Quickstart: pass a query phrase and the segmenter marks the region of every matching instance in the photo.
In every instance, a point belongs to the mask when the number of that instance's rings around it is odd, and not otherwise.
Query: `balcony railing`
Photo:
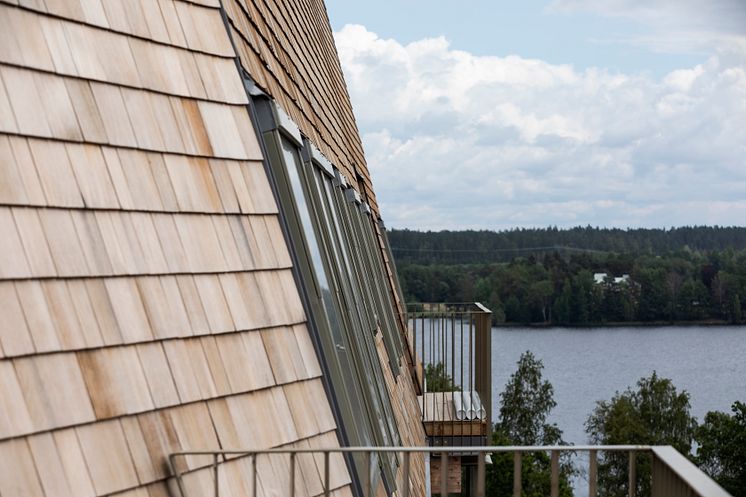
[[[449,460],[464,455],[476,457],[476,473],[474,492],[475,497],[485,497],[487,456],[496,453],[510,453],[514,454],[513,497],[521,497],[521,465],[523,453],[540,452],[549,453],[551,464],[550,497],[559,497],[560,467],[560,453],[588,452],[588,497],[597,497],[597,453],[619,452],[627,453],[629,458],[629,482],[627,486],[629,497],[635,497],[636,459],[639,454],[652,456],[651,488],[652,497],[732,497],[726,491],[671,446],[515,446],[485,447],[450,447],[446,450],[435,447],[356,447],[309,449],[288,448],[257,450],[188,451],[171,454],[168,459],[182,497],[221,497],[221,488],[225,485],[225,466],[237,460],[248,458],[248,474],[242,474],[244,496],[253,497],[265,496],[308,497],[320,496],[329,497],[333,490],[341,488],[339,481],[350,483],[349,479],[332,478],[332,472],[345,471],[343,454],[362,456],[369,464],[367,475],[375,474],[374,456],[389,453],[400,454],[402,463],[397,474],[396,489],[401,497],[426,497],[430,494],[446,497],[452,492],[448,483]],[[201,486],[195,490],[190,488],[185,477],[196,470],[186,471],[183,463],[187,459],[201,456],[212,458],[212,465],[207,467],[211,474],[211,493]],[[416,488],[410,472],[414,461],[423,462],[423,454],[439,461],[439,475],[432,475],[432,489],[420,482]],[[372,497],[380,495],[381,487],[375,486],[372,479],[359,484],[361,497]],[[271,464],[262,464],[262,458],[284,458]],[[311,459],[310,470],[302,462],[303,455]],[[222,495],[232,495],[231,489],[226,488]]]
[[[479,303],[417,303],[407,305],[408,341],[411,356],[414,360],[423,423],[431,444],[438,446],[469,445],[485,445],[489,439],[492,424],[491,353],[491,312]]]

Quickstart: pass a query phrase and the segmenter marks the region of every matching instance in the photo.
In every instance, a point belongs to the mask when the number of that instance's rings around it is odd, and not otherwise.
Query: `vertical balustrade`
[[[597,497],[597,450],[589,450],[589,497]]]
[[[329,497],[330,493],[330,451],[324,451],[324,496]]]
[[[427,434],[433,438],[430,444],[453,446],[486,443],[491,437],[491,312],[479,303],[453,304],[409,304],[407,320],[411,345],[422,368],[417,367],[422,420],[426,423]],[[446,384],[436,385],[432,381],[428,385],[425,376],[428,366],[439,373],[439,382],[453,381],[453,389]],[[465,409],[457,410],[456,401]]]
[[[256,497],[258,492],[257,487],[257,462],[258,454],[254,454],[251,461],[252,467],[252,497]]]
[[[409,475],[410,471],[410,452],[404,452],[403,457],[403,480],[402,484],[403,486],[401,495],[404,497],[409,497],[410,489]]]
[[[447,477],[448,455],[446,452],[441,452],[441,467],[440,484],[441,482],[440,495],[442,497],[447,497],[448,493],[447,488]]]
[[[412,453],[430,453],[439,458],[440,464],[439,474],[432,484],[439,480],[440,488],[432,488],[432,494],[448,497],[448,474],[449,458],[460,454],[476,455],[476,477],[473,488],[475,497],[486,497],[486,459],[488,454],[500,452],[513,454],[513,497],[520,497],[522,493],[521,473],[523,452],[550,452],[550,496],[559,497],[560,471],[560,455],[562,451],[574,453],[580,451],[588,451],[589,497],[596,497],[598,492],[598,452],[628,453],[628,496],[636,497],[636,460],[639,452],[652,455],[651,491],[653,497],[678,497],[682,495],[696,495],[704,497],[732,497],[708,476],[672,447],[625,446],[511,447],[449,447],[446,452],[443,448],[427,447],[366,447],[311,449],[270,449],[254,451],[186,451],[169,455],[169,463],[182,497],[197,497],[196,493],[190,494],[183,481],[184,465],[176,463],[175,458],[194,456],[212,456],[203,468],[211,472],[213,479],[213,497],[219,497],[221,490],[219,475],[220,465],[236,457],[249,457],[251,470],[249,477],[252,484],[251,496],[257,497],[257,461],[260,456],[284,455],[289,458],[287,483],[281,480],[281,487],[287,487],[287,495],[283,489],[277,497],[295,497],[297,479],[299,475],[297,458],[302,454],[323,454],[323,496],[328,497],[331,493],[331,454],[361,454],[367,468],[361,487],[363,497],[376,497],[374,478],[374,455],[384,453],[402,453],[401,479],[397,479],[396,491],[400,497],[421,497],[421,493],[411,490]]]
[[[219,454],[214,454],[212,467],[213,469],[214,489],[214,493],[215,497],[219,497],[219,474],[218,472]]]
[[[372,486],[372,480],[371,476],[372,468],[372,456],[371,452],[367,451],[364,454],[364,459],[366,471],[364,472],[363,491],[365,497],[373,497]]]
[[[481,451],[478,455],[477,472],[477,478],[476,497],[485,497],[486,478],[485,457],[485,453]]]
[[[290,469],[289,470],[290,474],[289,489],[290,489],[289,493],[290,497],[295,497],[295,477],[296,477],[295,473],[296,453],[291,453],[289,461],[290,465]]]
[[[522,491],[522,453],[519,451],[514,451],[514,462],[513,485],[513,497],[521,497]]]
[[[551,497],[559,497],[559,450],[551,450],[551,486],[550,493]]]

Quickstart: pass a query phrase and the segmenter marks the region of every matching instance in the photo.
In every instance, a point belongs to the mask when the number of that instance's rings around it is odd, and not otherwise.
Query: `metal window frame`
[[[389,396],[375,343],[366,337],[365,329],[360,327],[363,323],[366,312],[371,306],[362,304],[370,301],[370,295],[361,289],[361,281],[367,281],[357,269],[354,258],[350,257],[349,238],[341,235],[340,224],[342,217],[336,202],[332,202],[328,192],[337,190],[324,165],[315,163],[312,153],[307,152],[307,186],[313,191],[311,196],[316,204],[317,216],[324,215],[324,222],[317,218],[319,231],[326,244],[330,267],[337,277],[341,311],[348,315],[350,326],[350,340],[355,346],[355,353],[358,361],[366,368],[377,373],[360,380],[373,388],[368,393],[370,413],[379,423],[379,443],[383,445],[392,443],[399,444],[401,440]],[[395,468],[399,462],[395,456],[388,467],[384,466],[386,481],[395,482]],[[370,319],[367,325],[370,329]],[[351,313],[354,308],[357,312]]]
[[[317,299],[312,294],[318,295],[320,291],[314,276],[308,269],[312,266],[307,251],[299,249],[298,245],[305,243],[305,236],[299,228],[300,224],[297,213],[297,206],[288,187],[288,179],[282,176],[284,172],[284,167],[275,167],[282,159],[273,139],[267,140],[273,132],[280,132],[281,128],[276,125],[274,103],[260,95],[250,99],[250,112],[264,158],[263,163],[279,209],[282,230],[293,262],[292,272],[303,304],[310,333],[322,371],[322,382],[331,405],[336,424],[339,441],[342,446],[350,446],[352,440],[360,440],[367,439],[359,433],[359,426],[348,421],[355,418],[354,411],[348,399],[339,395],[338,382],[335,386],[334,379],[342,376],[340,372],[341,368],[335,355],[331,356],[324,351],[334,346],[331,337],[331,326]],[[361,465],[350,457],[344,458],[356,492],[360,496],[362,480],[357,470]],[[292,133],[283,130],[285,135],[294,138]]]
[[[343,329],[340,319],[344,321],[346,308],[337,294],[336,305],[326,306],[322,295],[324,291],[316,273],[322,271],[330,297],[339,292],[340,282],[353,277],[353,272],[335,274],[338,269],[330,258],[331,241],[325,233],[324,224],[318,219],[321,198],[317,183],[312,190],[306,164],[320,169],[329,185],[348,184],[346,178],[337,170],[316,150],[300,146],[308,144],[291,121],[274,102],[263,99],[259,109],[259,128],[271,171],[275,178],[278,200],[282,206],[288,229],[289,245],[295,253],[301,291],[307,296],[309,318],[313,316],[319,344],[319,353],[328,365],[329,384],[339,410],[338,425],[346,441],[374,441],[381,446],[401,442],[375,344],[349,324],[360,321],[351,318]],[[355,373],[357,382],[351,384],[344,374],[344,369],[335,349],[337,345],[332,337],[336,331],[344,337],[347,329],[353,332],[342,347],[356,352],[357,356],[350,355],[351,363],[348,368]],[[379,463],[386,488],[391,493],[396,487],[396,469],[399,463],[397,455],[388,455],[388,464]],[[303,205],[299,205],[290,175],[293,166],[297,171]],[[372,476],[359,474],[359,461],[347,461],[354,469],[357,480]],[[378,373],[371,376],[376,380],[370,383],[370,375],[363,375],[360,366],[371,368]],[[302,211],[307,211],[309,226],[304,226]],[[285,156],[292,147],[293,165]],[[365,418],[369,420],[365,428],[361,429],[360,421]],[[363,341],[353,344],[354,337]],[[368,305],[357,311],[366,311]],[[370,291],[365,299],[370,300]],[[312,160],[303,162],[304,157]],[[336,242],[341,246],[344,240]]]
[[[246,108],[263,157],[262,162],[275,201],[278,206],[280,227],[292,261],[292,272],[305,313],[311,338],[322,372],[322,383],[331,407],[336,424],[339,441],[342,446],[350,446],[350,432],[357,429],[356,424],[343,422],[344,403],[336,394],[331,371],[333,366],[324,352],[323,337],[330,333],[322,333],[321,328],[330,324],[318,318],[323,315],[310,297],[308,289],[310,284],[315,284],[314,288],[318,291],[319,287],[309,270],[302,270],[302,259],[310,268],[308,255],[294,243],[294,239],[301,240],[298,236],[303,234],[297,228],[297,209],[287,188],[283,188],[275,174],[277,168],[272,168],[272,159],[276,162],[280,154],[276,147],[274,151],[265,138],[265,133],[274,129],[281,130],[299,146],[303,146],[303,138],[298,127],[292,121],[256,84],[242,65],[240,57],[235,55],[234,62],[248,99]],[[352,478],[353,489],[356,495],[364,495],[362,481],[372,482],[370,472],[362,480],[354,469],[358,467],[353,454],[345,454],[345,463]],[[221,1],[219,10],[227,35],[237,55],[236,47],[228,14]],[[389,486],[384,483],[388,494],[392,494],[395,487],[395,478]],[[296,229],[294,230],[290,221],[295,216]],[[326,167],[327,174],[331,168]],[[370,457],[366,460],[370,463]]]
[[[360,241],[361,237],[355,222],[355,196],[346,193],[348,189],[334,188],[334,201],[342,222],[342,227],[345,233],[344,240],[347,245],[347,251],[351,256],[351,278],[359,287],[359,292],[363,297],[365,308],[369,316],[371,311],[375,306],[375,298],[371,288],[370,278],[366,277],[370,272],[363,262],[364,246]],[[384,402],[383,407],[386,412],[385,417],[391,439],[401,440],[390,403]],[[379,322],[370,316],[368,324],[369,336],[373,337]],[[379,387],[382,392],[382,396],[387,399],[386,386],[382,384]],[[378,353],[374,344],[371,353],[377,358]],[[380,368],[380,363],[376,362],[376,368]],[[348,198],[352,199],[353,203],[348,202]],[[377,309],[379,313],[382,311]]]

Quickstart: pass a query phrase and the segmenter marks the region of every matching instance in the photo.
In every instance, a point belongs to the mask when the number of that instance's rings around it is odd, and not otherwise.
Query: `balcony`
[[[457,446],[486,445],[490,437],[492,423],[491,400],[491,312],[479,303],[417,303],[407,305],[408,344],[418,386],[418,399],[426,434],[432,446]]]
[[[522,497],[521,462],[523,453],[544,452],[551,457],[550,497],[559,497],[560,465],[560,453],[588,453],[588,497],[597,497],[597,457],[599,453],[626,453],[628,458],[628,482],[639,481],[636,476],[636,460],[640,457],[652,457],[650,483],[651,497],[732,497],[726,491],[671,446],[593,446],[473,447],[449,447],[447,451],[436,447],[387,447],[283,448],[262,450],[202,451],[179,452],[169,455],[169,462],[181,497],[218,497],[230,495],[228,486],[236,467],[241,468],[245,497],[329,497],[350,485],[356,490],[352,494],[361,497],[376,497],[396,493],[400,497],[438,495],[446,497],[450,494],[472,495],[476,497],[485,497],[488,455],[498,453],[512,453],[514,457],[513,484],[513,497]],[[396,477],[396,489],[385,490],[380,479],[354,482],[347,475],[344,461],[353,456],[369,462],[367,475],[374,475],[378,456],[396,454],[401,462]],[[453,461],[467,454],[474,456],[476,461],[474,484],[468,491],[450,477],[449,468]],[[419,469],[414,466],[424,460],[423,456],[439,463],[439,471],[430,475],[430,479],[423,481],[412,476]],[[184,459],[205,456],[213,465],[188,472],[184,470]],[[197,480],[188,478],[201,470],[209,472],[210,488],[191,484]],[[636,497],[636,485],[628,483],[625,490],[629,497]]]

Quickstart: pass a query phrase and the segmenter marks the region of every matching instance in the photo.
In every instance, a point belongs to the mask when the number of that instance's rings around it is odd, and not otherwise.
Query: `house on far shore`
[[[624,274],[620,277],[614,277],[612,282],[614,285],[623,284],[621,283],[628,284],[630,281],[630,274]],[[608,274],[606,273],[594,273],[593,277],[595,284],[602,284],[607,281]]]

